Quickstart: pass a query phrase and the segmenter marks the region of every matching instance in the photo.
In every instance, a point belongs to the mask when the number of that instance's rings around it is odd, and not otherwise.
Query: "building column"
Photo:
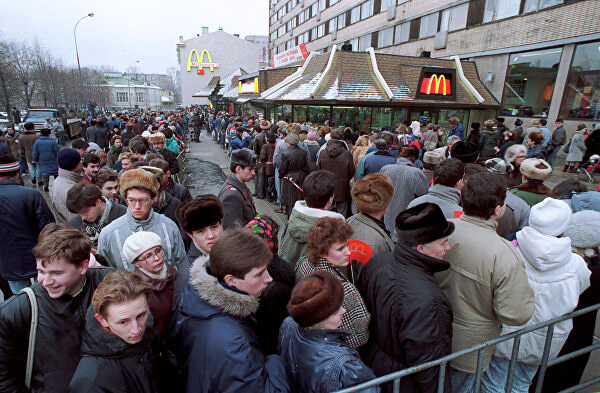
[[[568,44],[563,46],[560,64],[556,78],[551,102],[547,119],[549,124],[552,124],[559,116],[560,107],[562,103],[562,100],[567,81],[571,63],[575,48],[575,44]]]

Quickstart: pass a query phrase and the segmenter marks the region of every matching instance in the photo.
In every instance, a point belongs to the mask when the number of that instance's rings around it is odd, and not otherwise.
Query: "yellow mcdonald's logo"
[[[430,94],[431,92],[431,88],[435,80],[435,88],[433,93],[435,94],[439,94],[440,87],[440,83],[443,86],[442,95],[446,95],[447,93],[446,79],[444,75],[442,75],[439,77],[435,74],[433,74],[429,79],[428,85],[427,87],[426,94]]]
[[[197,49],[193,49],[188,55],[187,66],[187,71],[190,72],[192,66],[200,67],[199,68],[201,71],[203,67],[210,67],[210,71],[214,71],[214,67],[218,67],[218,64],[212,62],[210,53],[206,49],[202,51],[199,56]],[[208,57],[208,63],[204,63],[204,57],[205,53]],[[192,62],[192,57],[195,53],[196,58],[196,62]]]

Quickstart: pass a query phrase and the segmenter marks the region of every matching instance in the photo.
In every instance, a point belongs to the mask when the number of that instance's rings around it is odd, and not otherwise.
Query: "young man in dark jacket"
[[[9,284],[13,293],[17,293],[23,288],[31,284],[36,274],[36,262],[31,250],[36,245],[40,231],[48,224],[54,222],[54,218],[50,209],[39,191],[20,185],[18,180],[19,176],[19,165],[16,159],[9,153],[0,154],[0,236],[1,240],[0,245],[1,275]]]
[[[227,179],[219,192],[218,197],[223,206],[224,217],[223,218],[223,229],[226,230],[236,225],[245,226],[252,219],[256,216],[256,210],[251,193],[245,183],[253,180],[255,175],[256,162],[257,156],[249,149],[245,148],[236,150],[231,154],[230,175]]]
[[[25,387],[25,376],[31,316],[31,307],[27,294],[20,293],[2,304],[0,308],[0,391],[21,393],[32,392],[63,393],[68,390],[68,386],[80,360],[80,345],[85,323],[85,313],[91,303],[93,292],[110,269],[102,268],[88,269],[91,247],[91,243],[87,236],[72,228],[66,228],[47,233],[32,251],[37,261],[38,282],[32,286],[38,307],[38,320],[31,388]]]
[[[181,201],[182,203],[192,198],[189,190],[184,186],[175,182],[172,178],[169,165],[166,161],[158,158],[150,160],[149,165],[153,167],[156,167],[162,170],[164,175],[163,176],[161,187],[165,190],[172,196]]]
[[[363,268],[357,285],[372,317],[370,340],[364,351],[363,358],[378,377],[433,360],[452,353],[452,306],[437,284],[434,273],[448,269],[450,264],[442,259],[449,248],[448,237],[454,230],[454,224],[446,220],[439,206],[432,203],[424,203],[401,212],[396,219],[396,228],[399,240],[393,253],[380,253]],[[400,387],[401,392],[437,392],[439,368],[433,367],[403,378]],[[450,370],[445,373],[444,391],[450,391]],[[390,393],[393,385],[387,383],[382,389]]]
[[[290,392],[287,370],[281,358],[277,355],[263,356],[254,328],[253,315],[258,310],[258,297],[272,280],[266,268],[273,256],[267,245],[260,237],[242,230],[236,229],[224,232],[211,249],[209,259],[196,261],[190,270],[189,281],[182,295],[181,306],[174,318],[173,334],[176,352],[188,392],[259,393]]]

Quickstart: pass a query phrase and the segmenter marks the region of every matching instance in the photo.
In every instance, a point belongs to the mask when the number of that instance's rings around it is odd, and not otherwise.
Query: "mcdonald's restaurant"
[[[276,83],[269,83],[266,87],[261,81],[262,71],[257,74],[258,92],[254,84],[246,86],[246,91],[252,89],[252,98],[244,99],[243,105],[259,108],[269,121],[308,122],[320,125],[325,123],[351,127],[356,131],[369,131],[379,129],[384,126],[393,127],[399,123],[407,123],[425,114],[430,121],[443,127],[449,127],[449,117],[456,116],[466,125],[473,121],[482,122],[489,118],[495,118],[500,104],[480,80],[475,63],[467,61],[433,59],[374,53],[373,51],[357,52],[335,50],[327,53],[311,53],[301,66]],[[264,70],[266,76],[278,69]],[[241,90],[238,100],[246,95]]]

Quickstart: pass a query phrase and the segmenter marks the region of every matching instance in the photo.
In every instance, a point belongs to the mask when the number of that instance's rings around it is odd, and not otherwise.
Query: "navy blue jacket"
[[[0,179],[0,240],[0,246],[1,274],[4,279],[14,281],[27,279],[36,275],[36,262],[31,250],[37,243],[39,233],[46,225],[55,221],[52,213],[43,197],[37,190],[19,185],[18,181],[14,179]]]
[[[174,318],[174,343],[180,369],[185,382],[187,392],[220,393],[285,393],[290,391],[288,377],[284,363],[278,355],[272,355],[265,357],[261,351],[253,326],[253,315],[258,307],[258,300],[254,297],[226,287],[206,271],[206,262],[193,264],[189,274],[190,279],[184,291]]]
[[[363,363],[357,351],[348,344],[346,340],[350,333],[345,331],[320,329],[310,330],[301,327],[289,316],[281,325],[279,338],[281,355],[291,371],[293,380],[299,392],[322,393],[332,392],[359,384],[375,378],[373,371]],[[379,392],[379,387],[374,387],[360,391],[374,393]]]
[[[233,151],[234,150],[241,149],[247,146],[247,142],[245,139],[243,140],[236,136],[230,140],[230,145]]]
[[[377,151],[372,155],[365,159],[364,168],[364,176],[372,173],[376,173],[380,171],[383,166],[396,163],[396,159],[390,152],[384,151]]]
[[[450,129],[449,134],[448,136],[452,136],[455,135],[459,137],[460,137],[461,140],[464,140],[464,132],[465,132],[463,124],[460,121],[457,125]]]
[[[47,136],[41,136],[34,142],[32,156],[34,162],[39,162],[40,168],[40,172],[42,176],[49,176],[51,175],[58,176],[58,166],[57,155],[60,149],[60,148],[55,140]]]

